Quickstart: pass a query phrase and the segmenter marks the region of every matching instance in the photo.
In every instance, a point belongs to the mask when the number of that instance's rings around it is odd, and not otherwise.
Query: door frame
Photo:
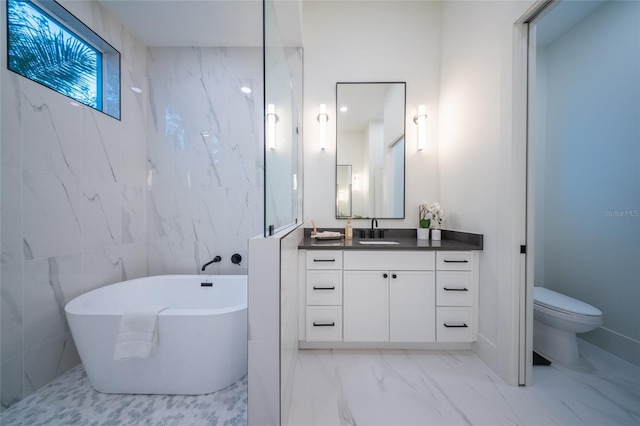
[[[513,147],[512,192],[514,199],[514,224],[516,236],[521,244],[519,263],[517,285],[518,353],[518,386],[531,386],[533,382],[532,378],[533,356],[533,277],[534,265],[533,252],[535,242],[533,238],[533,220],[534,206],[529,187],[533,181],[533,171],[530,167],[530,146],[529,141],[533,140],[533,126],[528,126],[531,120],[529,107],[533,99],[535,76],[535,32],[530,32],[530,24],[544,11],[548,11],[562,0],[537,0],[514,24],[513,103]]]

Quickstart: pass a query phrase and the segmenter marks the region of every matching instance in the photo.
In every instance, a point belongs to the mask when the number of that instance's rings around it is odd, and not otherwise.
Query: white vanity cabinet
[[[329,251],[308,251],[306,257],[306,292],[305,332],[307,341],[342,341],[342,251],[336,250]]]
[[[410,348],[468,348],[467,344],[476,340],[478,316],[478,251],[396,250],[351,250],[307,250],[304,256],[306,267],[301,276],[304,281],[301,286],[300,337],[301,347],[310,348],[351,347]]]
[[[384,251],[345,251],[343,261],[343,336],[345,342],[431,342],[435,340],[435,289],[434,252]]]
[[[436,277],[437,287],[436,298],[437,307],[436,322],[436,334],[438,342],[470,342],[476,340],[477,328],[477,286],[478,288],[476,257],[473,252],[439,251],[436,255]]]

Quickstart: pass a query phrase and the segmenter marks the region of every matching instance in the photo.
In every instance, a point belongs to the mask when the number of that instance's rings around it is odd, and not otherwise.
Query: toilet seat
[[[586,329],[590,330],[601,325],[602,325],[602,315],[585,315],[575,314],[547,307],[539,304],[534,304],[534,318],[549,325],[558,326],[561,324],[557,321],[560,321],[565,324],[564,328],[570,328],[574,331],[578,332],[582,332]]]
[[[546,288],[536,286],[534,289],[534,303],[538,308],[542,308],[550,314],[554,311],[572,317],[601,317],[603,312],[589,304]]]

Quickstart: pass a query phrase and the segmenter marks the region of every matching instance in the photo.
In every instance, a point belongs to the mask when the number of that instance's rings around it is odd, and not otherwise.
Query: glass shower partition
[[[294,85],[280,34],[274,3],[272,0],[265,0],[264,5],[264,41],[265,133],[265,159],[264,236],[269,235],[298,222],[299,210],[299,184],[298,165],[297,110],[294,99]]]

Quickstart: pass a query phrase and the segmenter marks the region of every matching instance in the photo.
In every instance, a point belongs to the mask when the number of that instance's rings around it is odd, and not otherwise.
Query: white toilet
[[[543,287],[535,287],[534,288],[534,318],[533,347],[535,352],[563,364],[572,365],[577,364],[579,359],[576,333],[582,333],[590,331],[602,325],[602,312],[593,306],[581,301]]]

